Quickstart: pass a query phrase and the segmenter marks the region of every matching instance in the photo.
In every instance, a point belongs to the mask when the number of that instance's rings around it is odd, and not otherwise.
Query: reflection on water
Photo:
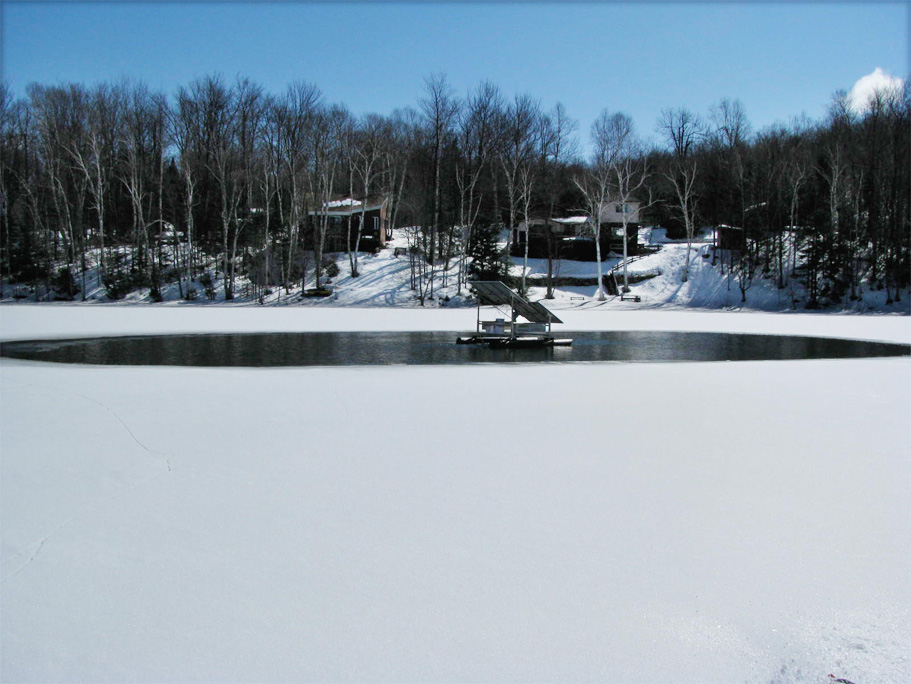
[[[490,349],[484,346],[455,344],[455,332],[282,333],[142,336],[0,343],[0,356],[48,362],[112,365],[161,365],[262,367],[274,366],[503,363],[517,363],[693,361],[722,361],[845,358],[910,355],[911,347],[905,345],[824,338],[713,333],[641,332],[566,332],[559,336],[574,338],[573,346],[535,349]]]

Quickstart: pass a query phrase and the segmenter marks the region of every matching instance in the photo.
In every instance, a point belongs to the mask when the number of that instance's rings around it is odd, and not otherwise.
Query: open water
[[[716,333],[636,331],[590,332],[560,332],[557,336],[574,339],[572,346],[535,349],[491,349],[481,345],[456,345],[457,332],[343,332],[213,334],[107,337],[55,340],[0,342],[0,356],[26,360],[75,364],[262,367],[289,366],[404,365],[491,363],[653,362],[686,361],[737,361],[851,358],[911,355],[910,345],[827,338]]]

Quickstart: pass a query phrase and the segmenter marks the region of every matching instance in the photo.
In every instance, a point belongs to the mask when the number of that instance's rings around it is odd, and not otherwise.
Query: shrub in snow
[[[179,281],[182,275],[182,271],[176,267],[168,268],[164,273],[164,278],[165,282],[169,284],[176,283]]]
[[[201,285],[203,285],[206,296],[210,301],[215,299],[216,294],[213,279],[209,272],[205,272],[200,276],[199,281]]]
[[[142,278],[139,273],[121,272],[112,272],[104,277],[103,283],[107,297],[112,300],[117,300],[121,299],[131,292],[143,285]]]
[[[69,266],[59,269],[51,284],[55,292],[55,299],[73,300],[80,289]]]
[[[339,268],[336,262],[330,257],[324,257],[322,264],[323,270],[326,276],[330,278],[334,278],[338,276],[339,272]]]

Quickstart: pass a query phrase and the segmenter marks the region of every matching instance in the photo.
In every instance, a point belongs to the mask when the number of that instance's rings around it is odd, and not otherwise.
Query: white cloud
[[[855,83],[848,95],[850,106],[857,113],[862,113],[868,109],[870,99],[876,91],[895,89],[900,89],[903,85],[904,81],[885,72],[878,66],[872,73],[864,76]]]

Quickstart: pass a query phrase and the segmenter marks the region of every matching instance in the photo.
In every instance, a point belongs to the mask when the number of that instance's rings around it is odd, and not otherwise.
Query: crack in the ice
[[[128,495],[132,492],[164,476],[164,471],[159,474],[141,481],[121,492],[90,505],[85,506],[83,510],[73,514],[65,521],[41,539],[37,544],[35,549],[24,563],[6,577],[0,579],[0,584],[4,584],[22,571],[36,559],[45,545],[52,537],[75,521],[79,518],[99,508],[105,504],[111,503]],[[171,472],[170,466],[168,472]]]
[[[167,454],[150,449],[140,440],[136,436],[126,422],[109,406],[97,400],[75,391],[61,388],[52,388],[32,383],[20,383],[17,384],[51,392],[59,392],[73,395],[95,404],[108,411],[123,428],[135,443],[145,451],[154,457],[158,460],[163,462],[169,473],[173,470]]]
[[[117,500],[161,477],[166,473],[162,472],[150,478],[142,480],[126,490],[97,502],[74,514],[64,522],[38,541],[34,549],[25,562],[7,576],[0,579],[0,584],[4,584],[28,567],[39,555],[48,541],[56,534],[80,517],[106,504]],[[13,381],[13,383],[25,387],[30,387],[51,392],[60,392],[74,395],[99,406],[107,410],[117,421],[130,436],[134,442],[146,452],[165,465],[168,473],[174,472],[168,454],[151,450],[140,440],[136,436],[130,428],[113,409],[101,402],[75,391],[59,388],[52,388],[32,383],[25,383]]]

